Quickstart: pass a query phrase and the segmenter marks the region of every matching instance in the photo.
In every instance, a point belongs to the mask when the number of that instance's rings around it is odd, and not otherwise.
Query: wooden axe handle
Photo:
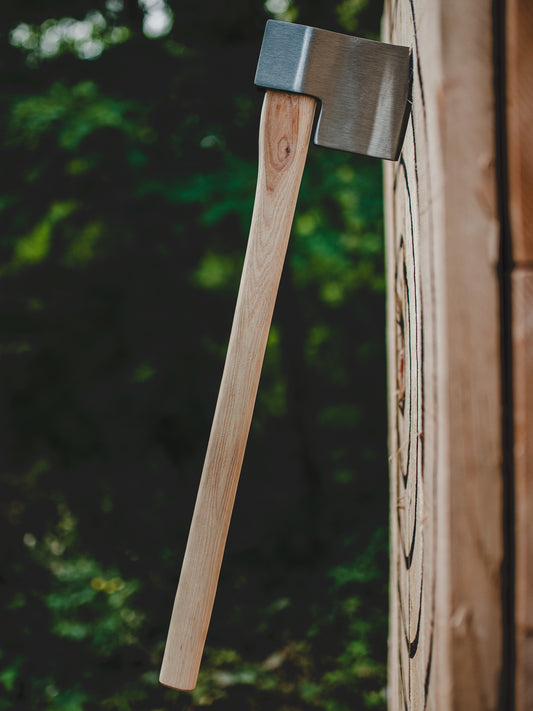
[[[315,99],[301,95],[267,91],[262,110],[260,127],[258,180],[250,233],[227,355],[201,479],[171,619],[160,676],[160,683],[177,689],[190,690],[195,687],[213,605],[231,516],[254,405],[275,302],[309,143],[316,103]]]

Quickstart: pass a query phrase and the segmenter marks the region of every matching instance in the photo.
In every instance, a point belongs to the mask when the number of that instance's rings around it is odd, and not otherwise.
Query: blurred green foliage
[[[187,4],[169,0],[19,0],[4,0],[0,21],[0,142],[0,352],[2,356],[0,478],[1,577],[0,710],[56,711],[197,709],[282,711],[384,709],[387,599],[387,501],[381,169],[376,161],[311,147],[273,325],[207,647],[197,689],[188,695],[159,687],[158,671],[229,333],[255,191],[257,135],[261,98],[252,83],[265,20],[273,17],[376,37],[382,3],[358,0],[327,3],[310,0]]]

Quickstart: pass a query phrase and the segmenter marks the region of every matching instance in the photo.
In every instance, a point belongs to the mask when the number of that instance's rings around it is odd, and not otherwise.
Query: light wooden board
[[[508,194],[512,257],[514,262],[511,279],[513,374],[514,434],[515,594],[515,711],[528,711],[533,708],[533,406],[533,137],[532,133],[533,119],[533,3],[529,0],[507,0],[505,7],[506,47],[506,99]]]
[[[386,165],[385,175],[388,293],[388,321],[391,505],[391,555],[389,673],[389,710],[488,711],[498,708],[503,651],[501,573],[503,555],[501,374],[500,369],[500,306],[498,272],[499,227],[496,190],[492,4],[490,0],[389,0],[385,5],[383,40],[413,48],[413,107],[400,162]]]
[[[531,516],[533,509],[533,475],[532,471],[533,453],[533,270],[518,268],[512,277],[513,329],[514,403],[515,533],[515,568],[516,574],[515,597],[516,658],[515,683],[516,711],[530,711],[533,707],[533,555],[533,526]]]

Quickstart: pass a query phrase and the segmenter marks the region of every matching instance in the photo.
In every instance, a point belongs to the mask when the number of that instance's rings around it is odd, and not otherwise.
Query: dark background
[[[265,22],[271,17],[377,38],[382,4],[372,0],[199,2],[111,0],[3,0],[0,16],[0,325],[0,522],[2,557],[0,573],[0,709],[69,711],[194,709],[350,711],[385,707],[387,611],[387,476],[381,180],[380,162],[311,147],[277,305],[199,684],[191,695],[162,688],[156,680],[224,360],[253,203],[261,95],[252,84]]]

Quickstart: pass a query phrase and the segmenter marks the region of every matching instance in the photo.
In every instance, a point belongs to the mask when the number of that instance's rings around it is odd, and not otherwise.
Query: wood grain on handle
[[[265,97],[260,124],[258,181],[250,233],[227,355],[193,517],[171,619],[160,676],[161,684],[189,691],[195,687],[213,605],[231,516],[259,381],[270,326],[309,142],[316,103],[311,97],[268,91]]]

